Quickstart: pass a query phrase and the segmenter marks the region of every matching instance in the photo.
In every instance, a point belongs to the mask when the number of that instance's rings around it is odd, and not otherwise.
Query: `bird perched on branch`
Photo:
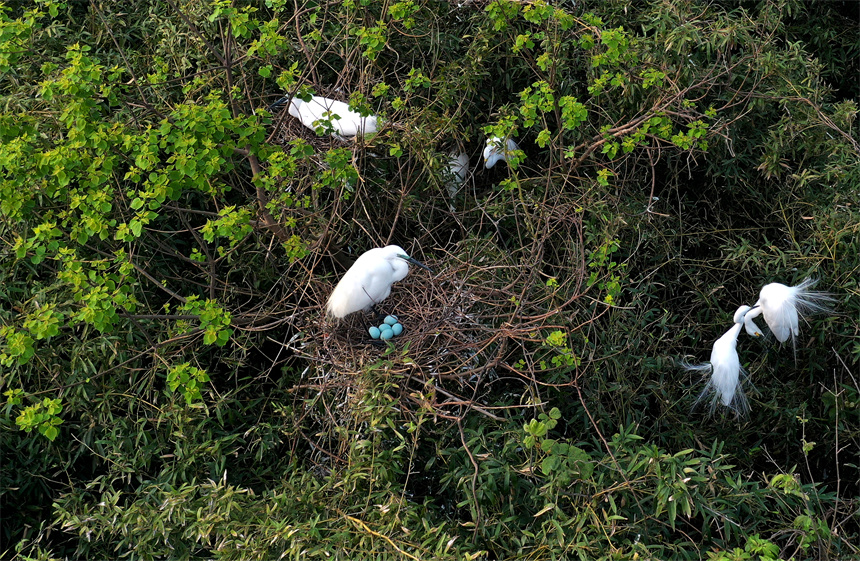
[[[490,169],[500,160],[506,161],[511,152],[519,150],[519,147],[515,141],[509,138],[503,142],[500,138],[495,136],[487,139],[485,148],[483,152],[483,157],[486,169]]]
[[[447,168],[452,183],[454,183],[458,186],[464,182],[469,170],[469,156],[464,152],[450,154]]]
[[[405,278],[409,271],[409,263],[420,267],[432,273],[431,269],[408,255],[400,246],[390,245],[382,248],[374,248],[363,253],[349,269],[338,283],[327,302],[326,307],[328,315],[337,318],[342,318],[353,312],[371,309],[390,295],[392,284]]]
[[[779,342],[786,342],[790,337],[794,344],[794,339],[799,335],[799,319],[813,313],[828,311],[834,298],[827,293],[810,290],[818,281],[807,277],[799,285],[790,287],[779,283],[771,283],[764,286],[761,290],[759,299],[745,317],[751,323],[753,318],[763,314],[766,323]]]
[[[682,366],[689,370],[708,372],[711,376],[705,389],[698,397],[696,405],[708,396],[712,396],[712,412],[718,401],[741,416],[748,411],[748,405],[742,386],[746,374],[741,366],[736,348],[738,336],[743,325],[749,335],[760,338],[763,334],[753,319],[763,314],[766,323],[778,341],[785,342],[790,338],[794,341],[799,334],[799,320],[810,313],[827,311],[834,298],[828,293],[810,290],[817,282],[807,277],[798,285],[790,287],[779,283],[769,283],[761,289],[759,299],[753,307],[740,305],[733,317],[734,325],[714,343],[709,363],[692,365],[682,362]]]
[[[293,95],[292,99],[285,97],[277,101],[269,107],[273,111],[290,99],[289,114],[299,119],[303,125],[314,131],[325,130],[330,127],[333,133],[342,138],[360,136],[377,132],[377,117],[372,115],[368,116],[363,116],[356,112],[349,109],[349,105],[343,102],[319,96],[314,96],[308,101],[304,101]]]

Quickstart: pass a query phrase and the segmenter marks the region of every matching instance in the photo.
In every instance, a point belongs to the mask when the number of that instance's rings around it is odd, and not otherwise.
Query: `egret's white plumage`
[[[763,332],[761,330],[753,320],[756,317],[761,314],[761,308],[752,308],[749,306],[744,305],[744,306],[739,307],[734,316],[734,323],[739,323],[743,322],[746,331],[750,336],[757,337],[763,336]]]
[[[335,288],[327,302],[327,313],[336,318],[342,318],[351,313],[362,310],[369,310],[372,306],[381,302],[390,295],[392,284],[406,277],[409,271],[409,262],[428,270],[426,266],[411,257],[399,246],[390,245],[385,247],[371,249],[362,254],[344,275]]]
[[[791,338],[793,343],[799,332],[799,319],[810,313],[826,311],[834,300],[829,294],[810,290],[817,281],[807,278],[798,285],[791,287],[778,283],[772,283],[762,287],[759,299],[754,306],[740,306],[733,316],[734,325],[714,343],[709,363],[697,365],[682,364],[686,369],[711,373],[706,387],[697,399],[696,404],[711,395],[711,410],[719,402],[741,415],[747,412],[748,404],[742,387],[746,374],[740,363],[736,347],[738,336],[743,326],[750,336],[759,337],[764,335],[753,320],[761,314],[778,341],[784,342]]]
[[[371,116],[363,117],[358,113],[349,109],[348,103],[317,96],[313,96],[310,101],[305,102],[297,97],[293,97],[290,102],[289,113],[300,120],[307,128],[316,131],[318,121],[330,121],[333,129],[336,134],[343,137],[350,137],[377,132],[377,116]]]
[[[500,138],[495,136],[487,139],[485,148],[483,152],[483,157],[486,170],[491,168],[500,160],[504,160],[507,162],[507,155],[520,148],[514,140],[508,139],[503,142]]]
[[[467,176],[469,169],[469,159],[466,153],[462,152],[458,154],[451,154],[447,165],[448,177],[446,184],[449,194],[452,198],[456,195]]]
[[[743,415],[748,411],[749,407],[742,385],[746,374],[740,363],[736,348],[738,336],[744,324],[744,317],[750,308],[743,305],[734,315],[734,325],[713,344],[709,363],[698,365],[683,365],[689,370],[708,372],[712,375],[697,400],[696,405],[710,396],[712,412],[718,402],[732,410],[738,415]]]
[[[461,184],[465,181],[469,167],[469,159],[467,154],[461,151],[458,155],[451,154],[448,164],[448,170],[451,175],[452,181]]]
[[[828,304],[834,300],[828,293],[809,290],[817,281],[807,277],[799,285],[790,287],[779,283],[770,283],[761,289],[759,300],[755,303],[755,307],[748,313],[755,317],[763,314],[766,323],[778,341],[785,342],[790,338],[794,340],[799,334],[799,318],[812,313],[826,311],[830,308]]]

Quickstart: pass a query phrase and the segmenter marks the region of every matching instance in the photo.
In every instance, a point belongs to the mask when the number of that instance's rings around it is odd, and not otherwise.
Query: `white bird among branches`
[[[694,407],[710,396],[712,413],[718,402],[740,415],[747,413],[749,407],[743,388],[747,374],[741,365],[737,351],[737,340],[742,326],[752,337],[762,337],[763,333],[753,319],[763,314],[767,326],[781,344],[791,338],[793,346],[799,333],[799,320],[812,313],[828,311],[834,299],[829,293],[810,290],[817,282],[807,277],[800,284],[791,287],[778,283],[769,283],[761,289],[759,298],[753,307],[745,305],[738,308],[733,317],[734,325],[714,343],[709,363],[697,365],[681,364],[688,370],[704,372],[711,374],[706,387],[699,396]]]
[[[363,116],[350,109],[347,103],[319,96],[314,96],[307,102],[293,95],[288,109],[289,114],[299,119],[304,126],[316,132],[331,130],[332,133],[342,138],[360,136],[377,132],[378,119],[375,115]],[[284,103],[290,97],[285,97],[271,105],[269,109],[275,109]]]
[[[369,310],[384,300],[390,295],[392,284],[406,277],[409,271],[409,263],[413,264],[432,272],[428,267],[411,257],[400,246],[391,245],[381,248],[374,248],[363,253],[347,271],[334,289],[326,304],[327,314],[335,318],[342,318],[356,311]]]
[[[813,313],[824,312],[830,310],[830,303],[834,302],[834,298],[826,292],[814,291],[810,290],[818,281],[807,277],[798,285],[790,287],[779,283],[771,283],[766,285],[761,289],[759,299],[751,310],[747,312],[746,316],[751,324],[752,319],[763,314],[766,323],[778,341],[784,343],[791,337],[793,345],[800,332],[799,327],[799,320]]]
[[[749,411],[749,405],[743,387],[744,382],[748,376],[742,366],[736,349],[738,336],[744,324],[744,319],[750,307],[743,306],[736,311],[734,318],[734,325],[714,343],[710,357],[710,362],[698,365],[682,364],[687,370],[707,373],[711,375],[704,390],[700,394],[693,408],[706,399],[710,399],[710,412],[713,413],[719,403],[735,412],[736,416],[743,416]]]
[[[483,157],[486,169],[490,169],[500,160],[507,161],[508,156],[513,152],[520,149],[515,141],[509,138],[503,142],[501,138],[495,137],[487,139],[485,148],[483,152]]]

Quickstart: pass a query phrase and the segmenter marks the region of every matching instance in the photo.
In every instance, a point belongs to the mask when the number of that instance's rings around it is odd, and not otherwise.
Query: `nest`
[[[515,257],[487,267],[445,252],[443,258],[427,264],[437,272],[433,275],[414,267],[405,279],[394,285],[391,295],[379,306],[384,313],[395,314],[404,328],[403,333],[389,341],[372,340],[366,329],[379,320],[372,312],[357,312],[342,320],[327,319],[323,311],[326,300],[335,285],[319,280],[317,287],[307,295],[316,301],[311,307],[316,313],[306,314],[298,327],[302,333],[291,342],[292,351],[314,365],[306,371],[304,388],[320,391],[334,391],[337,396],[333,401],[341,404],[352,401],[371,385],[379,385],[381,375],[391,382],[402,410],[422,408],[433,410],[433,416],[456,420],[473,411],[499,420],[501,413],[481,399],[499,384],[506,385],[522,400],[512,408],[536,406],[536,386],[545,385],[535,377],[540,371],[538,354],[550,352],[542,344],[544,335],[551,329],[571,329],[553,324],[552,319],[561,319],[564,302],[555,299],[556,309],[547,309],[550,300],[538,301],[530,300],[533,294],[523,289],[534,269],[514,262]],[[478,255],[485,250],[475,247],[470,253]],[[528,364],[521,364],[526,355]]]

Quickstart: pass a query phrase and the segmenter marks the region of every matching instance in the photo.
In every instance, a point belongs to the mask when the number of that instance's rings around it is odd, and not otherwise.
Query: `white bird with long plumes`
[[[709,372],[711,376],[705,388],[699,396],[694,407],[710,395],[711,401],[710,411],[713,412],[718,402],[732,410],[739,416],[743,415],[750,409],[743,389],[743,380],[747,375],[740,363],[739,357],[736,349],[738,336],[744,324],[744,317],[750,308],[746,306],[741,306],[734,315],[734,325],[713,344],[709,363],[694,365],[683,364],[686,369],[703,372]]]
[[[341,137],[351,137],[373,133],[377,132],[377,117],[372,115],[365,117],[354,111],[350,110],[347,103],[318,96],[313,96],[310,101],[306,102],[294,96],[290,101],[289,114],[299,119],[305,127],[315,131],[320,127],[324,127],[329,123],[335,134]],[[277,106],[281,99],[272,106]]]
[[[326,305],[328,315],[337,318],[342,318],[353,312],[370,309],[384,300],[390,295],[392,284],[405,278],[409,271],[409,262],[433,273],[428,267],[411,257],[400,246],[390,245],[385,247],[371,249],[362,254],[343,276],[332,293]]]
[[[799,319],[812,313],[827,311],[834,300],[828,293],[809,290],[817,281],[807,277],[799,285],[791,287],[778,283],[771,283],[763,287],[760,292],[760,298],[745,316],[751,320],[759,315],[763,315],[766,323],[778,341],[782,343],[791,338],[793,343],[799,332]]]
[[[510,153],[520,149],[515,141],[509,138],[503,142],[500,137],[494,137],[487,139],[485,148],[483,152],[483,157],[486,169],[492,168],[499,160],[503,160],[507,162],[507,158]]]

